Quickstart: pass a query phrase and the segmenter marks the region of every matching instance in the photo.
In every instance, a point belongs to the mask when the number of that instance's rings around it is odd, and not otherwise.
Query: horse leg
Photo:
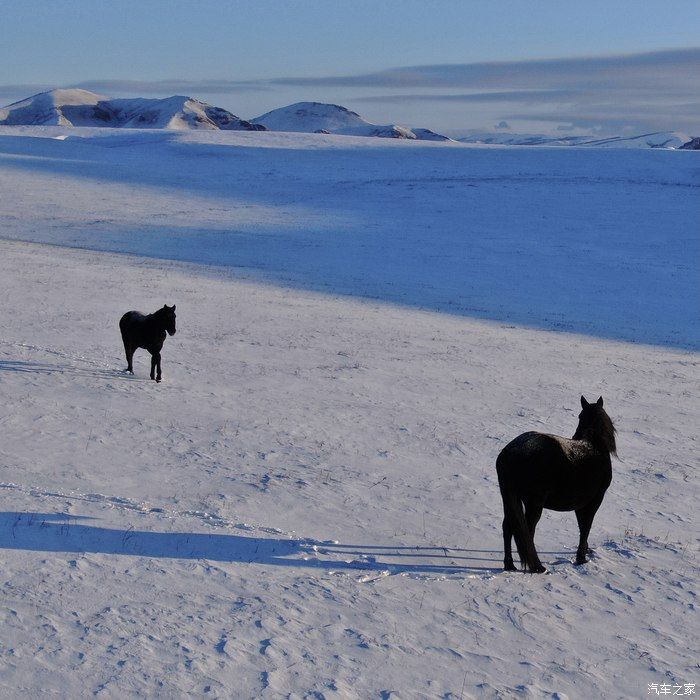
[[[603,500],[604,492],[603,492],[587,505],[582,508],[575,511],[580,531],[580,536],[575,563],[577,565],[582,565],[588,561],[585,555],[589,552],[587,539],[591,528],[594,517]]]
[[[530,530],[533,541],[534,539],[536,527],[541,517],[544,505],[543,503],[537,502],[529,501],[525,503],[525,514],[529,530]]]
[[[161,382],[161,356],[160,352],[157,352],[154,356],[156,364],[157,371],[156,378],[156,382]]]
[[[151,358],[151,362],[150,379],[154,380],[155,379],[156,359],[156,354],[152,352]]]
[[[504,557],[504,570],[509,571],[517,571],[513,561],[512,552],[512,530],[507,514],[503,520]]]
[[[542,564],[537,553],[523,509],[522,503],[516,491],[503,485],[501,478],[499,473],[499,484],[504,505],[504,543],[506,547],[506,558],[510,549],[510,538],[506,539],[506,528],[508,528],[515,539],[517,550],[525,570],[534,573],[543,573],[547,570]],[[507,558],[503,560],[506,567],[510,562]]]
[[[534,540],[536,527],[541,517],[544,505],[543,502],[537,501],[531,501],[529,500],[524,502],[525,510],[525,517],[528,529],[529,529],[534,549]],[[537,565],[533,570],[534,573],[542,573],[546,572],[546,567],[537,558]]]
[[[128,342],[126,338],[123,338],[124,345],[127,362],[127,367],[125,371],[129,372],[133,375],[133,356],[136,348],[132,344]]]

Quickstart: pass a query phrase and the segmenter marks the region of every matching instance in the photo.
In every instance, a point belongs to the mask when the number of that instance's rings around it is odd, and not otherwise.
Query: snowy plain
[[[647,697],[647,684],[698,682],[697,558],[698,274],[700,163],[692,152],[475,147],[302,134],[129,132],[63,128],[0,128],[1,462],[0,694],[4,697],[313,697],[338,698]],[[571,565],[577,534],[574,514],[545,513],[536,540],[550,575],[502,574],[501,506],[494,466],[499,449],[525,429],[573,435],[581,392],[593,399],[602,394],[618,429],[620,460],[590,538],[597,553],[584,568]],[[117,321],[127,309],[151,310],[176,302],[179,332],[164,344],[162,385],[147,380],[147,356],[137,352],[134,377],[126,376]]]

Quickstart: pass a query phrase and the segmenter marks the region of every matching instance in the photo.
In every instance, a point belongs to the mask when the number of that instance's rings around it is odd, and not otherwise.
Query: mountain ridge
[[[208,104],[187,96],[174,96],[166,98],[121,98],[113,99],[84,90],[77,89],[58,89],[37,94],[0,109],[0,125],[39,125],[88,126],[126,128],[160,128],[176,130],[199,129],[218,130],[243,130],[256,131],[265,130],[265,126],[252,124],[228,111]]]
[[[661,131],[631,136],[614,136],[599,138],[589,135],[571,135],[521,134],[505,131],[479,132],[471,130],[451,138],[426,128],[411,128],[395,124],[374,124],[352,110],[337,104],[316,102],[298,102],[270,111],[251,120],[245,120],[227,110],[184,95],[176,95],[164,98],[111,98],[79,88],[61,88],[39,93],[0,108],[0,126],[59,126],[166,129],[171,130],[209,130],[270,131],[335,134],[339,135],[476,144],[529,146],[562,146],[620,148],[643,148],[700,150],[700,139],[679,131]]]
[[[446,141],[453,140],[426,128],[409,128],[395,124],[381,125],[371,123],[353,111],[339,105],[313,102],[300,102],[274,110],[252,120],[245,120],[226,110],[187,96],[179,95],[163,98],[111,98],[78,88],[61,88],[36,94],[0,109],[0,125],[17,126],[24,125],[112,127],[117,128],[155,128],[177,130],[199,129],[212,130],[285,131],[307,133],[313,132],[415,140]]]

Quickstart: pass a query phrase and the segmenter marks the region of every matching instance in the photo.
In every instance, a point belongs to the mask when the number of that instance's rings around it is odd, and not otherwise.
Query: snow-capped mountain
[[[596,139],[590,136],[568,136],[554,137],[541,134],[519,134],[500,132],[473,133],[457,139],[461,142],[479,144],[520,145],[575,146],[628,148],[663,148],[667,149],[690,148],[686,145],[691,141],[691,137],[684,133],[673,131],[649,133],[630,137],[616,136]]]
[[[453,139],[425,128],[410,128],[394,124],[382,125],[371,123],[355,112],[339,105],[314,102],[300,102],[270,111],[250,121],[245,120],[226,110],[187,96],[174,96],[160,99],[142,98],[111,98],[78,88],[67,88],[40,93],[0,109],[0,125],[29,125],[168,129],[173,130],[211,130],[272,131],[333,134],[414,140],[449,141]],[[576,146],[618,148],[649,148],[698,150],[700,139],[679,131],[662,131],[633,136],[618,136],[595,138],[589,135],[570,135],[558,136],[505,132],[481,132],[471,131],[455,137],[457,141],[469,144],[481,144],[551,146]]]
[[[313,133],[327,133],[357,136],[368,136],[417,140],[450,141],[448,137],[436,133],[428,129],[412,129],[397,125],[379,125],[371,123],[355,112],[339,105],[313,102],[300,102],[288,106],[273,110],[252,120],[255,124],[262,124],[268,129],[274,131]]]
[[[265,126],[252,124],[225,110],[186,96],[177,96],[161,99],[134,98],[130,99],[112,99],[81,89],[57,89],[35,95],[0,109],[0,125],[46,125],[168,129],[181,130],[194,129],[217,130],[264,130]]]
[[[335,133],[352,129],[367,128],[370,124],[356,113],[344,107],[337,105],[309,102],[301,102],[270,111],[252,120],[253,122],[262,124],[270,130],[280,131],[306,132],[304,133],[322,132]]]
[[[109,114],[101,110],[98,105],[107,102],[109,98],[81,89],[58,89],[37,94],[0,109],[0,124],[7,125],[25,125],[92,126],[96,122],[103,122],[109,118]]]

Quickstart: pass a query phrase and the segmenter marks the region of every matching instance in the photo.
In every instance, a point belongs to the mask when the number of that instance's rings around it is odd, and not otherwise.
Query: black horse
[[[615,429],[611,420],[603,408],[603,398],[590,405],[582,395],[578,426],[572,439],[535,432],[527,432],[514,439],[499,454],[496,465],[504,509],[503,532],[505,554],[503,567],[508,571],[515,571],[511,548],[511,537],[514,537],[519,556],[524,570],[537,573],[546,571],[539,558],[534,543],[535,529],[544,508],[559,511],[575,511],[580,531],[580,535],[575,564],[580,565],[587,561],[586,556],[589,552],[587,540],[594,517],[612,480],[611,454],[616,455]]]
[[[133,356],[136,348],[144,348],[152,354],[150,378],[157,382],[161,382],[161,350],[167,334],[174,335],[176,331],[176,323],[175,304],[171,307],[165,306],[151,314],[145,315],[137,311],[129,311],[122,316],[119,323],[128,365],[125,371],[133,373]]]

